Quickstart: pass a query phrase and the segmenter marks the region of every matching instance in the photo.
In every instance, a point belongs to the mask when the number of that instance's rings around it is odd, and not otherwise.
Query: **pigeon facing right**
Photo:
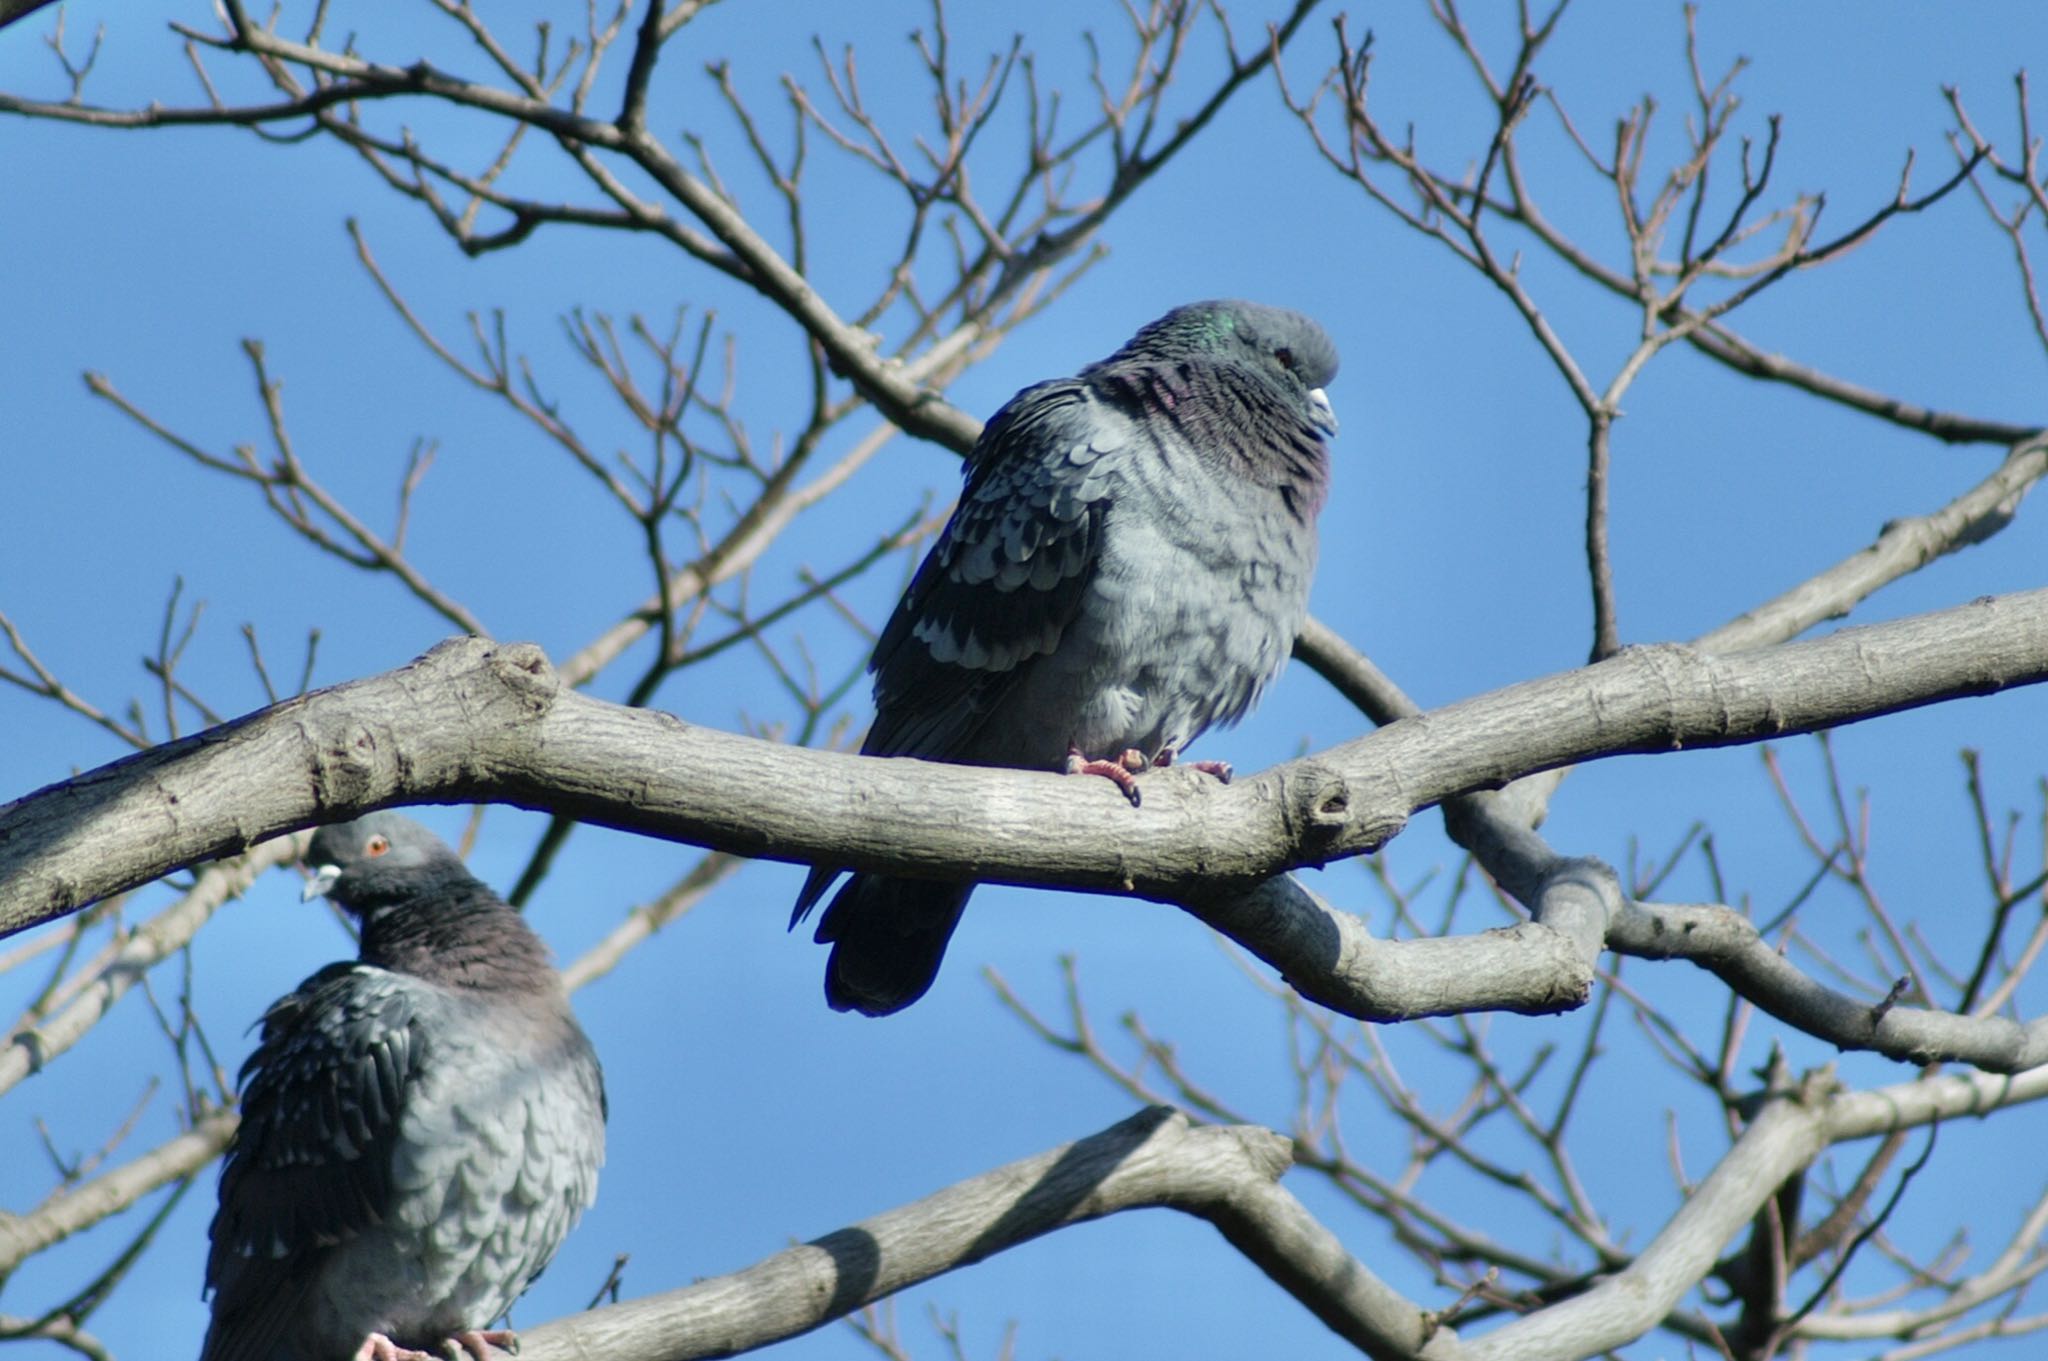
[[[1144,327],[1115,354],[1071,377],[1024,388],[989,421],[968,460],[962,499],[879,637],[872,660],[877,714],[862,749],[865,754],[1103,775],[1138,803],[1137,770],[1171,764],[1207,727],[1238,722],[1285,662],[1304,616],[1336,420],[1322,389],[1337,372],[1336,348],[1317,323],[1298,313],[1242,301],[1184,305]],[[911,1004],[930,987],[973,885],[855,873],[824,910],[815,939],[834,944],[824,987],[833,1008],[883,1016]],[[840,870],[817,866],[797,899],[792,926],[814,908]],[[1197,766],[1227,780],[1229,767],[1204,761]]]
[[[201,1361],[432,1361],[458,1347],[483,1361],[491,1345],[511,1346],[511,1334],[487,1329],[543,1269],[594,1194],[604,1146],[605,1103],[600,1068],[538,935],[425,827],[396,813],[378,812],[316,833],[306,859],[316,870],[303,896],[328,895],[361,921],[359,959],[326,966],[268,1009],[258,1047],[243,1069],[242,1122],[223,1168],[205,1278],[214,1306]]]

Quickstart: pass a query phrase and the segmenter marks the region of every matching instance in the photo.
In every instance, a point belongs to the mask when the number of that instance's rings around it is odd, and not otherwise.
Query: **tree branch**
[[[129,1207],[146,1194],[170,1182],[197,1173],[226,1148],[239,1122],[235,1111],[216,1111],[193,1129],[169,1141],[141,1157],[54,1196],[25,1216],[0,1215],[0,1275],[8,1274],[33,1255]]]
[[[684,724],[669,715],[619,707],[565,690],[537,647],[452,639],[401,670],[302,696],[0,805],[0,931],[11,932],[201,859],[235,853],[266,837],[401,802],[501,801],[740,853],[937,877],[1052,884],[1190,900],[1379,847],[1416,811],[1466,790],[1497,787],[1530,772],[1602,756],[1743,744],[2048,679],[2048,589],[2022,592],[1772,649],[1714,657],[1674,643],[1630,649],[1608,661],[1469,699],[1225,787],[1181,771],[1149,779],[1147,806],[1116,817],[1073,817],[1096,798],[1106,811],[1119,795],[1057,776],[803,750]]]
[[[76,1044],[150,968],[186,946],[221,905],[244,892],[258,875],[272,867],[297,861],[304,838],[281,838],[254,848],[245,856],[209,867],[174,904],[128,934],[88,979],[70,981],[65,988],[71,999],[52,1015],[25,1014],[6,1034],[4,1050],[0,1050],[0,1095]],[[0,891],[0,903],[9,900],[12,891]],[[0,887],[8,877],[0,873]]]
[[[2048,1097],[2048,1068],[2008,1079],[1946,1077],[1842,1094],[1826,1070],[1768,1097],[1725,1155],[1637,1257],[1586,1289],[1468,1341],[1394,1290],[1351,1254],[1278,1180],[1290,1164],[1288,1139],[1253,1125],[1197,1125],[1182,1113],[1157,1105],[1076,1143],[999,1168],[745,1268],[689,1287],[556,1320],[521,1332],[525,1361],[563,1361],[597,1355],[671,1361],[736,1354],[797,1336],[891,1294],[1058,1229],[1134,1208],[1167,1207],[1204,1218],[1272,1279],[1367,1356],[1395,1361],[1572,1361],[1640,1338],[1667,1318],[1679,1299],[1703,1280],[1760,1207],[1834,1143]],[[1837,1318],[1811,1318],[1800,1325],[1817,1336],[1841,1335]]]
[[[2002,1068],[2031,1061],[2041,1041],[2009,1023],[1890,1008],[1855,1027],[1829,998],[1800,1000],[1754,955],[1761,945],[1701,931],[1659,935],[1655,918],[1629,919],[1613,873],[1595,861],[1563,860],[1508,818],[1486,833],[1534,844],[1484,861],[1509,869],[1503,885],[1532,906],[1532,925],[1467,939],[1375,942],[1358,919],[1330,910],[1276,874],[1377,848],[1419,808],[1536,770],[1612,754],[1747,742],[2048,678],[2048,589],[1735,656],[1714,658],[1677,645],[1632,649],[1607,662],[1457,703],[1224,788],[1195,775],[1148,779],[1145,807],[1125,809],[1115,794],[1042,773],[987,770],[805,750],[684,725],[668,715],[614,706],[565,689],[536,648],[453,639],[402,670],[305,696],[0,806],[0,926],[14,931],[204,856],[227,853],[274,833],[399,802],[498,800],[735,852],[910,873],[1121,891],[1181,903],[1281,969],[1302,993],[1355,1016],[1413,1015],[1482,1007],[1553,1012],[1582,1002],[1611,929],[1644,953],[1684,954],[1765,986],[1765,997],[1850,1039],[1916,1058],[1930,1045]],[[1100,816],[1074,816],[1094,796],[1105,800]]]
[[[1162,1206],[1209,1218],[1227,1215],[1259,1187],[1268,1187],[1289,1165],[1288,1140],[1263,1128],[1195,1126],[1181,1113],[1153,1106],[1093,1136],[962,1181],[935,1194],[768,1258],[744,1270],[674,1291],[521,1330],[522,1361],[563,1361],[594,1356],[662,1357],[666,1361],[735,1354],[802,1334],[902,1289],[1053,1231],[1127,1209]]]

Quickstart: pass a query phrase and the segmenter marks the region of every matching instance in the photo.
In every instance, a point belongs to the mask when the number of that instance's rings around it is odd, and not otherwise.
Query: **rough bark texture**
[[[1268,1187],[1290,1164],[1288,1140],[1263,1128],[1195,1126],[1182,1113],[1155,1106],[1090,1137],[968,1179],[927,1197],[775,1255],[739,1272],[671,1292],[551,1322],[521,1333],[522,1361],[562,1361],[620,1354],[670,1360],[735,1354],[806,1332],[889,1294],[1062,1227],[1132,1208],[1163,1206],[1209,1217],[1256,1186]]]
[[[1737,656],[1712,656],[1679,644],[1632,648],[1605,662],[1456,703],[1224,787],[1191,771],[1152,776],[1145,808],[1130,810],[1113,790],[1054,776],[873,759],[794,748],[688,725],[668,715],[608,704],[565,690],[537,647],[456,638],[393,673],[316,692],[37,791],[0,809],[0,933],[16,931],[199,860],[232,854],[276,834],[398,803],[486,800],[553,810],[596,823],[771,858],[826,861],[911,875],[1057,884],[1185,901],[1245,890],[1280,872],[1371,851],[1392,837],[1413,813],[1456,794],[1599,756],[1745,743],[2048,679],[2048,590],[2036,590]]]
[[[569,1361],[612,1356],[671,1361],[736,1354],[810,1331],[882,1297],[1056,1229],[1125,1210],[1164,1206],[1205,1219],[1264,1273],[1353,1346],[1379,1361],[1569,1361],[1626,1344],[1654,1328],[1709,1271],[1783,1184],[1836,1143],[2048,1096],[2048,1071],[2007,1082],[1976,1074],[1910,1081],[1879,1090],[1843,1093],[1824,1071],[1768,1096],[1730,1150],[1630,1264],[1580,1294],[1468,1338],[1389,1287],[1279,1183],[1290,1164],[1289,1140],[1256,1126],[1195,1126],[1181,1113],[1155,1106],[1075,1143],[1009,1164],[732,1273],[679,1289],[549,1322],[521,1333],[523,1361]]]

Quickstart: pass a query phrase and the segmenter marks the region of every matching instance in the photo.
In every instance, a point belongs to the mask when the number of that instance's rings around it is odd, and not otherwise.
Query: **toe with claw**
[[[1233,768],[1228,762],[1213,760],[1197,760],[1184,763],[1187,767],[1212,776],[1225,784],[1229,783],[1233,774]],[[1174,746],[1168,745],[1161,750],[1153,763],[1162,768],[1174,766],[1179,754]]]
[[[461,1361],[465,1355],[475,1361],[491,1361],[493,1347],[509,1354],[516,1354],[519,1349],[518,1336],[511,1329],[467,1329],[453,1334],[447,1341],[445,1349],[450,1361]]]
[[[1084,756],[1077,746],[1070,744],[1065,765],[1065,773],[1072,775],[1080,774],[1101,776],[1110,780],[1121,790],[1133,807],[1141,806],[1141,797],[1133,772],[1144,768],[1146,763],[1142,753],[1129,749],[1116,759],[1091,759]]]
[[[434,1352],[418,1350],[401,1345],[382,1333],[371,1333],[354,1354],[351,1361],[493,1361],[493,1347],[504,1353],[517,1354],[518,1340],[516,1333],[508,1329],[464,1329],[452,1334],[443,1341],[439,1350]]]

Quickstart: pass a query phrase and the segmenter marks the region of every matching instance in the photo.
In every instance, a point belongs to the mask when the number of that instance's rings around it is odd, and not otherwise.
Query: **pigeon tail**
[[[821,918],[814,939],[834,944],[824,980],[827,1002],[836,1010],[881,1017],[901,1010],[921,998],[931,987],[974,884],[937,881],[898,879],[856,874],[840,889]]]

